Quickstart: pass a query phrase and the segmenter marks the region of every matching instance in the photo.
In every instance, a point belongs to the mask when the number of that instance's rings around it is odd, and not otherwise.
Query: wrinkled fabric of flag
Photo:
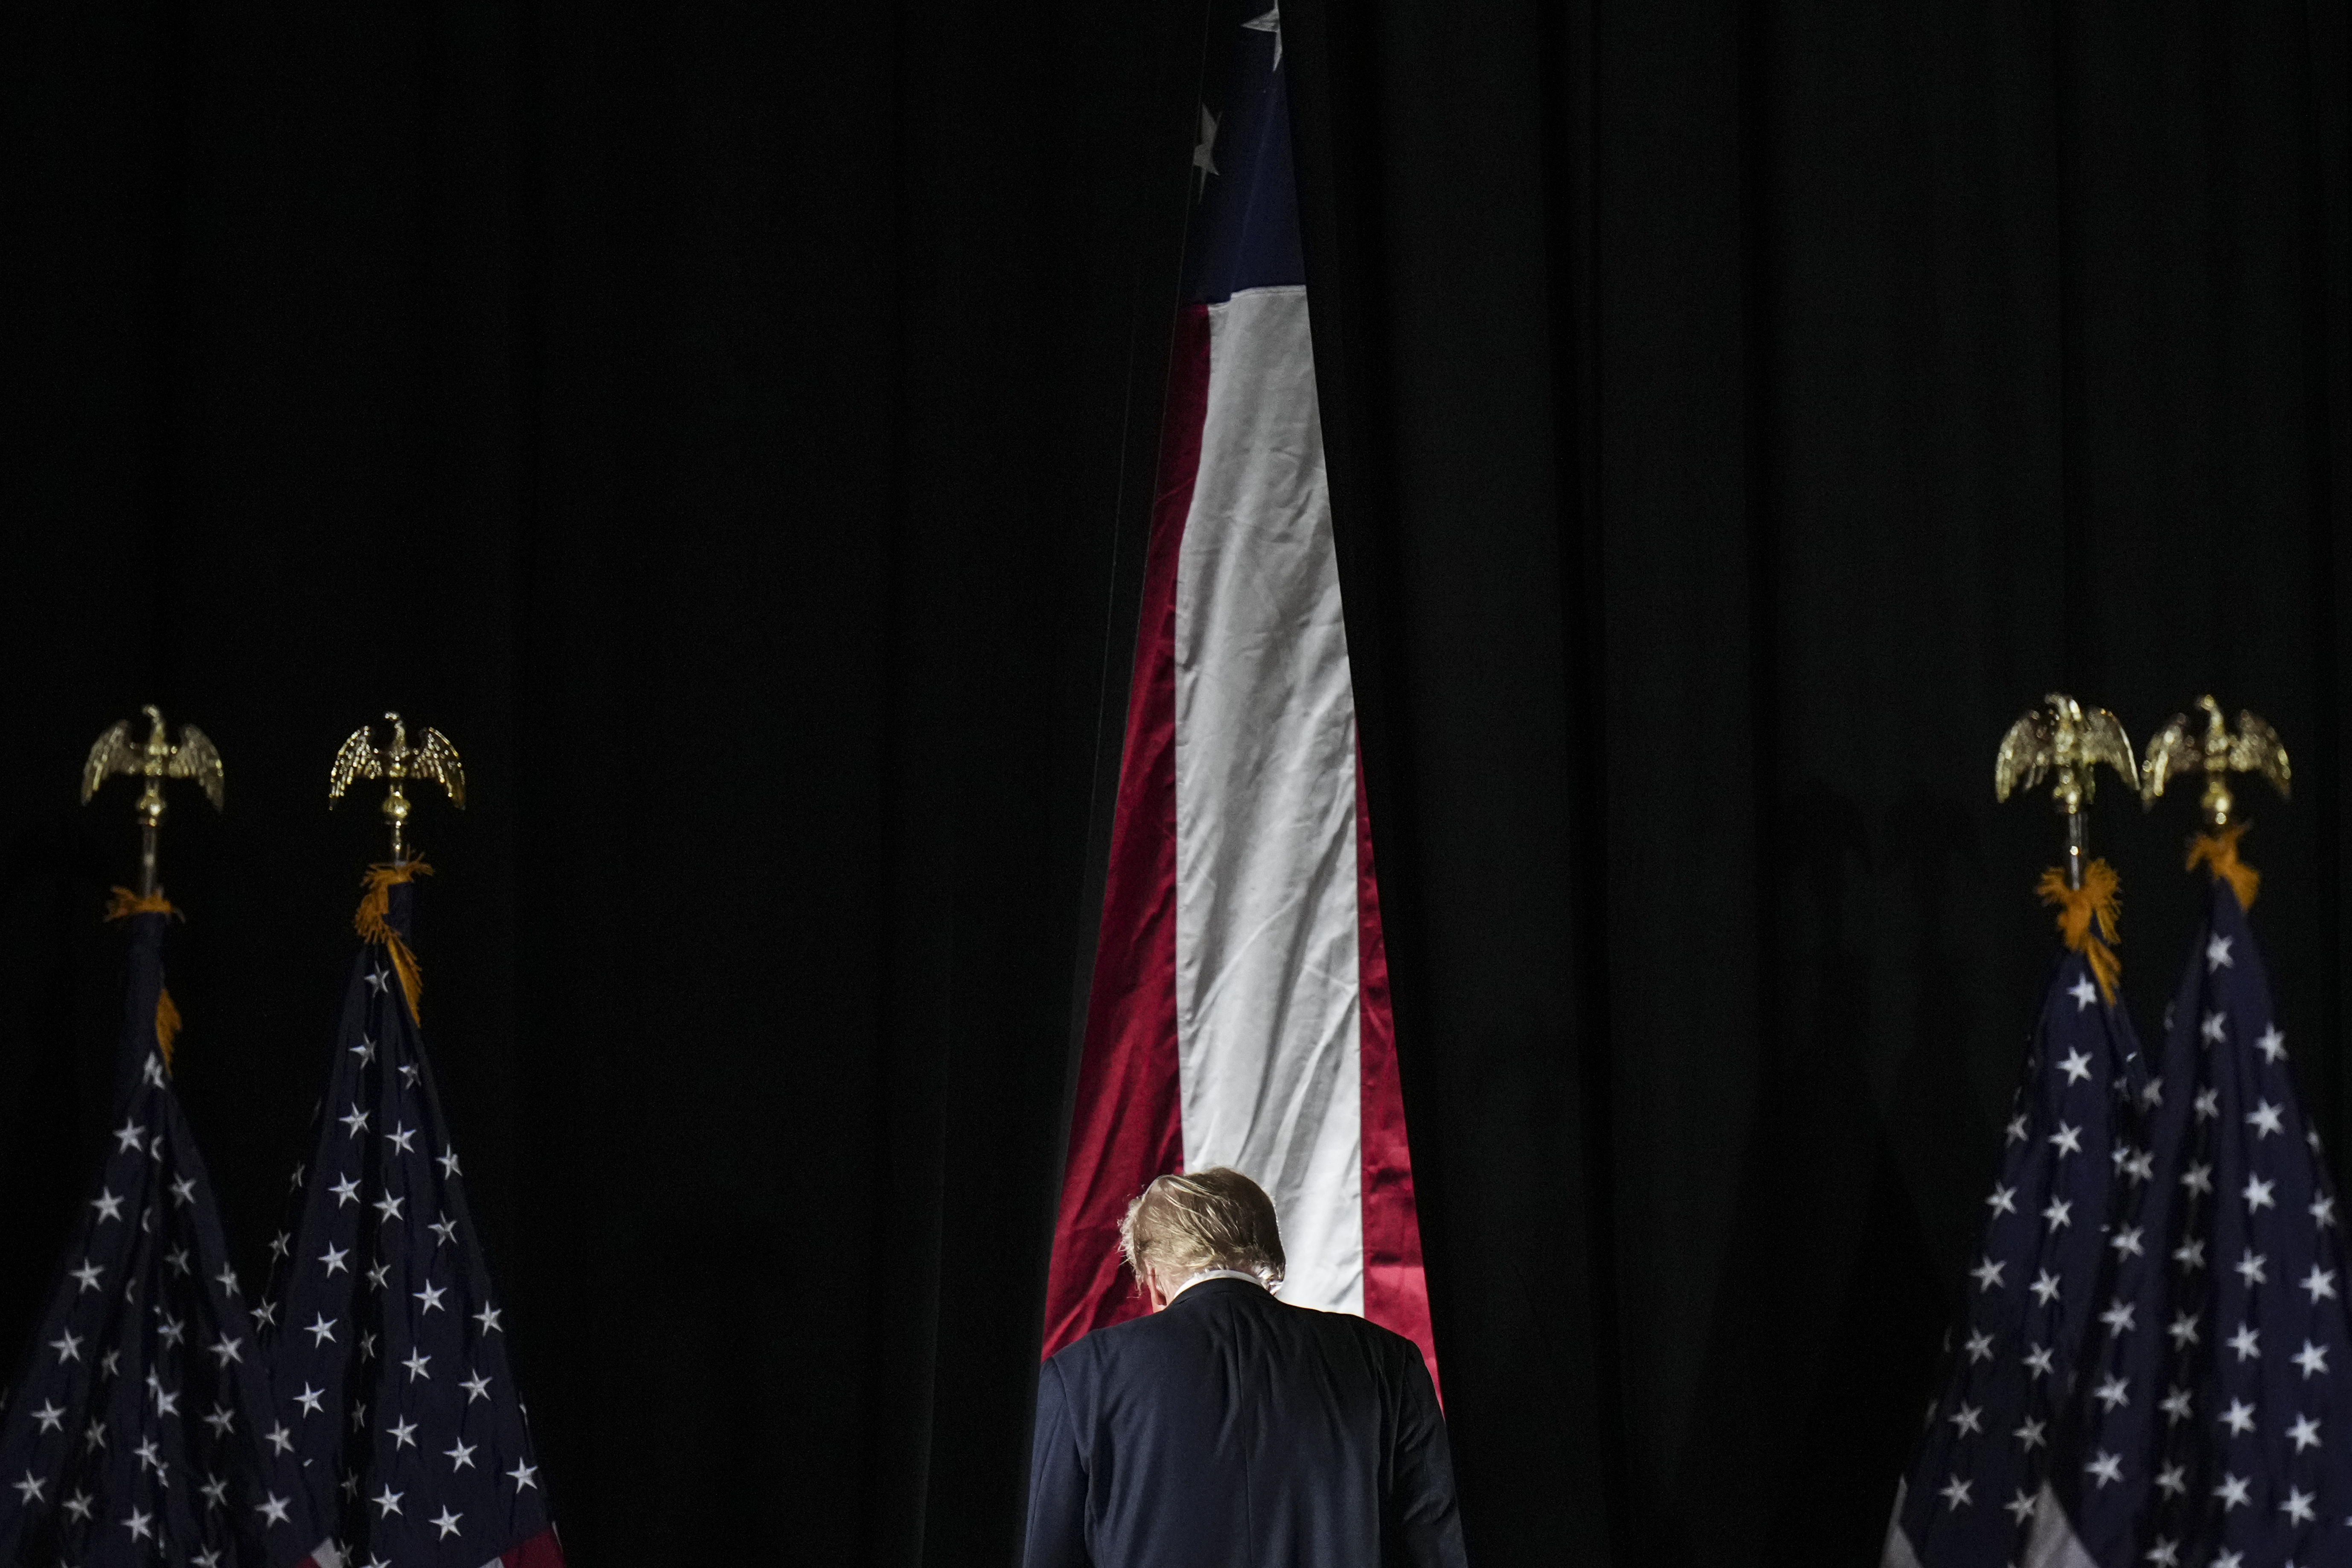
[[[2137,1038],[2126,1010],[2105,996],[2084,954],[2063,955],[2047,989],[2004,1131],[2001,1166],[1987,1200],[1984,1227],[1943,1393],[1934,1403],[1897,1500],[1884,1553],[1884,1568],[2007,1568],[2020,1560],[2051,1465],[2054,1422],[2099,1305],[2096,1290],[2110,1240],[2104,1226],[2116,1189],[2149,1184],[2153,1155],[2135,1141],[2140,1068]]]
[[[1193,162],[1200,207],[1188,237],[1181,305],[1173,327],[1160,460],[1097,942],[1047,1288],[1043,1356],[1145,1310],[1117,1241],[1127,1205],[1159,1174],[1225,1164],[1254,1177],[1276,1201],[1287,1262],[1284,1301],[1360,1316],[1415,1341],[1439,1380],[1393,1024],[1371,824],[1358,762],[1352,678],[1320,421],[1278,6],[1219,0],[1208,37],[1223,67],[1208,73]]]
[[[2315,1135],[2301,1115],[2284,1035],[2274,1016],[2263,959],[2237,894],[2218,876],[2167,1018],[2165,1053],[2151,1126],[2157,1177],[2125,1195],[2109,1251],[2109,1270],[2029,1553],[2036,1568],[2302,1568],[2352,1563],[2352,1413],[2345,1387],[2352,1335],[2347,1335],[2340,1216]]]
[[[122,1042],[109,1152],[68,1243],[58,1282],[0,1414],[0,1563],[41,1568],[168,1563],[194,1568],[309,1563],[333,1568],[338,1560],[301,1480],[299,1462],[273,1422],[256,1325],[228,1256],[215,1194],[173,1090],[157,1036],[166,913],[131,914]]]
[[[268,1348],[278,1402],[275,1419],[290,1430],[319,1509],[337,1524],[352,1568],[477,1568],[500,1562],[521,1568],[562,1568],[547,1494],[506,1349],[508,1328],[467,1207],[464,1166],[448,1132],[427,1057],[389,946],[371,941],[354,959],[310,1159],[294,1173],[299,1205],[293,1225],[274,1238]],[[413,922],[415,886],[405,880],[389,888],[389,926],[405,942]]]

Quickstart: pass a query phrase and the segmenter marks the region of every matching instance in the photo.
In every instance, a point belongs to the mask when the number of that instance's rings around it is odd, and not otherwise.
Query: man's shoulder
[[[1362,1352],[1383,1363],[1419,1363],[1419,1348],[1409,1339],[1357,1313],[1318,1310],[1287,1303],[1277,1303],[1286,1313],[1298,1315],[1289,1321],[1305,1325],[1310,1331],[1327,1342],[1343,1342],[1360,1348]]]
[[[1161,1310],[1095,1329],[1046,1359],[1046,1364],[1068,1373],[1186,1338],[1191,1328],[1197,1327],[1197,1318],[1190,1323],[1172,1310]]]

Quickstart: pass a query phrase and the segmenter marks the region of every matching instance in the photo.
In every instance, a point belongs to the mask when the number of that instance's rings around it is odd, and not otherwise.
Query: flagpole
[[[142,900],[152,899],[156,891],[160,827],[166,809],[160,792],[152,782],[137,804],[136,810],[141,825],[141,856],[137,891]]]

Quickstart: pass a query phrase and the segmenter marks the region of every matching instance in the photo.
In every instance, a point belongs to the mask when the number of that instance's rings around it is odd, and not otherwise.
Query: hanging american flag
[[[2053,1427],[2100,1300],[2096,1289],[2111,1241],[2105,1225],[2115,1188],[2147,1185],[2154,1156],[2134,1141],[2138,1047],[2127,1014],[2112,996],[2113,970],[2090,917],[2077,922],[2082,946],[2062,956],[2047,989],[2004,1131],[2001,1167],[1988,1196],[1981,1243],[1968,1279],[1966,1309],[1946,1380],[1898,1494],[1883,1555],[1884,1568],[2007,1568],[2019,1561],[2053,1455]],[[2114,874],[2102,861],[2090,867],[2084,889],[2068,892],[2046,879],[2044,896],[2113,910]]]
[[[364,942],[352,966],[311,1158],[294,1173],[299,1206],[293,1226],[273,1238],[274,1275],[263,1305],[279,1429],[289,1432],[322,1516],[335,1520],[352,1568],[560,1568],[562,1561],[538,1461],[507,1353],[507,1325],[467,1209],[464,1168],[449,1135],[413,1009],[417,968],[407,946],[419,861],[373,871],[359,922]]]
[[[2110,1274],[2056,1447],[2028,1559],[2037,1568],[2303,1568],[2352,1563],[2352,1400],[2344,1388],[2351,1355],[2338,1210],[2315,1134],[2304,1121],[2256,942],[2228,875],[2215,876],[2206,913],[2168,1015],[2165,1053],[2152,1123],[2156,1178],[2127,1194],[2107,1248]],[[2235,830],[2228,830],[2225,862],[2234,868]]]
[[[1282,1296],[1298,1305],[1358,1313],[1416,1341],[1436,1372],[1391,1017],[1370,834],[1358,774],[1353,694],[1332,536],[1300,245],[1278,9],[1218,8],[1231,84],[1202,108],[1193,165],[1199,200],[1176,331],[1097,957],[1049,1282],[1045,1354],[1143,1309],[1117,1257],[1117,1225],[1128,1201],[1158,1173],[1225,1164],[1254,1176],[1276,1199],[1289,1269]]]
[[[0,1563],[41,1568],[163,1563],[205,1568],[238,1564],[334,1568],[340,1560],[314,1510],[283,1426],[273,1423],[255,1323],[227,1254],[215,1192],[172,1087],[166,1052],[177,1017],[164,992],[162,953],[169,905],[119,893],[117,909],[130,922],[125,1009],[110,1149],[67,1247],[59,1279],[0,1416]]]

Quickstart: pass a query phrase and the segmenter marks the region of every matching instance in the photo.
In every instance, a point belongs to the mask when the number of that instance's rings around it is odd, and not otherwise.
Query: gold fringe
[[[2259,891],[2261,872],[2239,860],[2238,852],[2239,840],[2252,824],[2240,823],[2224,826],[2213,833],[2197,835],[2191,841],[2186,862],[2187,868],[2194,870],[2201,864],[2209,868],[2214,877],[2229,882],[2243,911],[2250,910]]]
[[[110,921],[126,919],[138,914],[152,913],[173,916],[179,913],[160,891],[142,897],[123,887],[113,887],[104,918]]]
[[[383,864],[372,866],[363,878],[365,891],[354,919],[355,930],[363,941],[383,944],[388,950],[413,1021],[420,1018],[421,970],[412,951],[388,921],[390,889],[394,885],[412,882],[415,878],[432,874],[434,868],[419,858],[397,866]]]
[[[173,1069],[175,1039],[183,1025],[182,1016],[167,987],[159,991],[154,1021],[158,1048],[167,1073]]]
[[[2094,860],[2085,869],[2081,889],[2068,887],[2063,872],[2055,867],[2045,871],[2035,888],[2042,901],[2059,907],[2057,925],[2067,949],[2084,954],[2106,1002],[2113,1005],[2120,973],[2120,960],[2112,949],[2118,944],[2119,879],[2105,860]]]

